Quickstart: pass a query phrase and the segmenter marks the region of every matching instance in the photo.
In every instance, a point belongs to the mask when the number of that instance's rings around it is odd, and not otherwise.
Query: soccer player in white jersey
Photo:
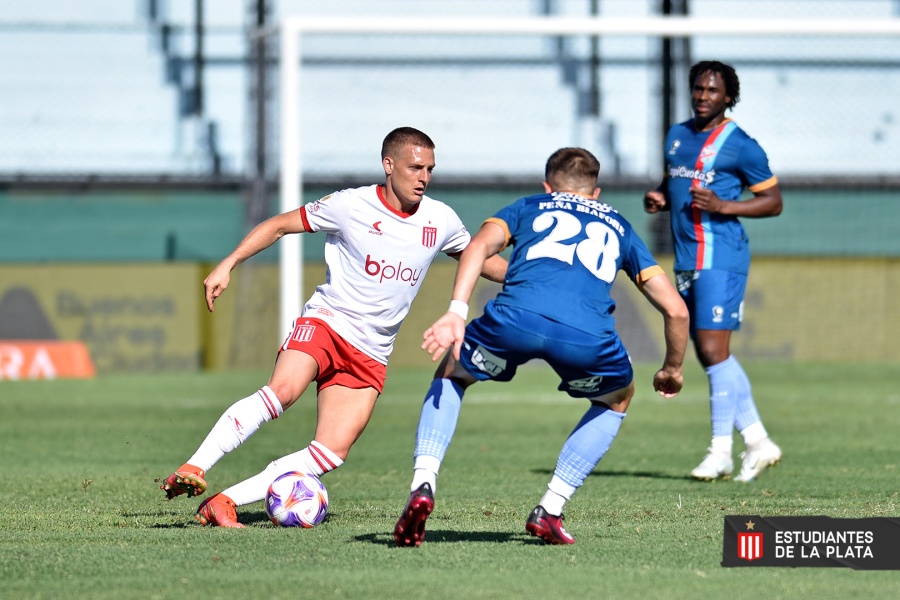
[[[326,232],[326,282],[318,286],[282,346],[267,385],[226,409],[195,453],[160,485],[169,499],[179,495],[198,496],[206,491],[205,473],[227,453],[238,447],[265,423],[276,418],[297,401],[313,381],[317,384],[317,419],[314,439],[302,450],[272,461],[262,472],[207,499],[199,506],[195,519],[202,524],[240,528],[234,507],[262,500],[270,483],[280,474],[295,470],[320,476],[339,467],[367,425],[385,381],[386,365],[397,333],[429,267],[440,251],[457,259],[471,238],[456,213],[448,206],[425,195],[435,164],[433,141],[421,131],[404,126],[389,133],[381,146],[385,184],[340,191],[260,223],[203,281],[208,309],[212,312],[215,300],[227,289],[233,268],[271,245],[284,235],[309,232]],[[484,277],[501,282],[507,269],[505,259],[485,263]]]
[[[545,360],[561,379],[558,389],[573,397],[588,399],[589,407],[564,444],[547,490],[526,521],[526,531],[550,544],[572,544],[575,540],[563,526],[562,508],[603,457],[616,436],[635,389],[631,361],[615,329],[611,289],[620,269],[632,280],[664,318],[665,358],[653,379],[654,389],[665,397],[674,397],[682,388],[682,364],[688,337],[688,310],[680,296],[631,225],[614,208],[598,200],[599,161],[588,151],[580,148],[562,148],[549,157],[545,170],[544,193],[523,198],[487,219],[460,258],[449,310],[425,332],[423,347],[436,360],[448,348],[423,404],[416,437],[414,472],[409,500],[395,526],[394,537],[398,546],[419,546],[424,538],[426,521],[433,508],[437,474],[455,431],[465,389],[479,380],[511,381],[519,366],[534,358]],[[488,261],[507,246],[513,246],[503,290],[484,307],[484,314],[466,325],[468,303],[478,275]]]

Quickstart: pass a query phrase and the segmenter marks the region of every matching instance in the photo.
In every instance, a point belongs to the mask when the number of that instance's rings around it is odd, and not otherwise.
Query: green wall
[[[269,368],[286,325],[278,323],[278,245],[238,268],[214,315],[205,312],[201,282],[212,266],[233,249],[245,234],[243,199],[239,193],[203,192],[13,192],[0,190],[0,338],[29,334],[19,325],[34,322],[33,335],[86,341],[101,373],[141,370]],[[900,215],[892,192],[869,192],[786,190],[784,212],[779,218],[745,221],[755,256],[746,297],[744,328],[734,337],[733,348],[739,356],[769,360],[900,360],[895,304],[900,288]],[[418,348],[423,329],[445,309],[456,264],[451,259],[440,259],[430,272],[397,341],[393,365],[428,365],[428,359]],[[657,315],[628,283],[616,286],[620,330],[635,360],[658,360],[662,348]],[[472,232],[498,208],[531,190],[476,192],[434,188],[431,195],[453,205]],[[640,190],[614,190],[603,194],[648,240],[652,217],[643,213]],[[305,258],[305,298],[324,277],[323,235],[303,236]],[[496,288],[484,283],[479,289],[479,304],[491,296]],[[313,200],[332,190],[308,190],[304,200]],[[668,267],[671,259],[663,253],[659,259]]]
[[[242,195],[236,192],[114,191],[54,192],[0,191],[0,262],[69,261],[195,261],[216,263],[232,250],[246,232]],[[744,220],[754,255],[839,257],[854,256],[900,256],[900,197],[892,191],[790,190],[784,191],[785,209],[777,219]],[[485,218],[518,197],[539,190],[479,191],[443,190],[436,184],[429,193],[454,207],[466,225],[474,232]],[[600,197],[618,209],[649,243],[652,216],[642,212],[642,190],[610,190]],[[303,236],[304,257],[313,261],[322,259],[324,243],[320,236]],[[303,196],[308,202],[333,190],[309,189]],[[261,254],[262,261],[277,260],[277,247]],[[272,209],[277,211],[277,197]]]

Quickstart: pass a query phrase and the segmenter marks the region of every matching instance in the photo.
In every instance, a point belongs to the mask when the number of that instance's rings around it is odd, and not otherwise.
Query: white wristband
[[[450,305],[447,311],[458,315],[467,321],[468,315],[468,304],[462,301],[456,300],[451,300]]]

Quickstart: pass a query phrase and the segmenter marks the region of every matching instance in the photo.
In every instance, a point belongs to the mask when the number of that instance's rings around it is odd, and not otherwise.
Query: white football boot
[[[694,479],[705,481],[713,481],[719,479],[729,479],[733,470],[733,459],[728,455],[713,451],[711,447],[703,460],[690,474]]]
[[[762,441],[753,449],[748,448],[745,452],[741,453],[742,464],[741,469],[735,480],[741,482],[751,482],[763,472],[768,467],[777,465],[780,461],[782,457],[782,450],[773,442],[767,438]]]

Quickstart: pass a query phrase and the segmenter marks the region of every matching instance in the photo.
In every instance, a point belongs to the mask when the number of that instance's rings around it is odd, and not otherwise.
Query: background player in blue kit
[[[750,256],[748,239],[738,217],[771,217],[782,213],[782,199],[776,178],[769,169],[767,156],[760,145],[724,114],[739,102],[739,80],[733,67],[714,60],[695,63],[689,72],[694,119],[672,126],[667,135],[665,145],[666,176],[658,188],[647,192],[643,200],[646,212],[670,211],[675,251],[675,271],[678,288],[691,314],[691,334],[699,361],[706,370],[710,381],[712,442],[705,458],[690,474],[698,480],[712,480],[730,477],[733,470],[732,449],[733,427],[742,434],[746,448],[737,481],[751,482],[765,469],[780,462],[783,451],[770,440],[756,408],[747,376],[729,348],[731,332],[740,328]],[[754,194],[752,198],[740,201],[744,187]]]
[[[618,270],[623,270],[664,317],[666,352],[662,367],[653,377],[654,388],[666,398],[675,396],[682,387],[682,365],[688,337],[688,311],[677,291],[628,222],[611,207],[597,200],[599,163],[591,153],[579,148],[562,148],[547,160],[543,194],[525,197],[487,219],[460,258],[449,310],[425,332],[423,347],[435,360],[448,349],[425,398],[417,432],[414,471],[410,498],[395,527],[394,536],[399,546],[418,546],[424,540],[425,522],[433,509],[437,473],[455,430],[465,388],[479,380],[510,381],[518,366],[535,357],[545,360],[561,378],[559,389],[574,397],[589,399],[590,407],[566,440],[547,491],[527,519],[525,530],[551,544],[572,544],[575,540],[562,526],[562,508],[605,454],[617,433],[634,392],[633,373],[629,357],[614,328],[611,289]],[[509,245],[514,247],[501,293],[485,307],[484,315],[466,325],[468,302],[483,263]]]

